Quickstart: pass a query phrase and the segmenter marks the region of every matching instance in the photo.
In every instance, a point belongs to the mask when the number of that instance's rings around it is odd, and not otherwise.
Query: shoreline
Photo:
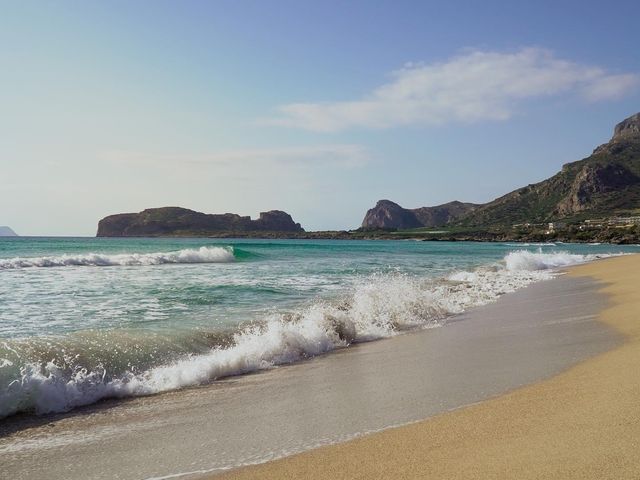
[[[637,459],[638,440],[640,436],[640,408],[636,404],[640,394],[640,323],[637,319],[640,312],[640,254],[630,257],[612,258],[570,268],[569,277],[575,279],[591,278],[601,283],[599,290],[608,296],[609,302],[599,313],[599,322],[618,332],[625,339],[617,347],[581,362],[557,375],[470,406],[435,416],[409,425],[393,428],[344,443],[327,446],[264,464],[240,469],[212,477],[217,479],[360,478],[524,478],[602,479],[640,478],[640,463]]]
[[[275,232],[271,235],[233,232],[208,233],[201,235],[138,235],[109,236],[103,235],[83,238],[114,238],[179,239],[205,239],[228,240],[320,240],[371,241],[405,241],[438,242],[509,243],[518,243],[525,244],[548,243],[586,245],[594,243],[613,246],[622,245],[640,245],[640,237],[632,237],[616,239],[595,237],[582,239],[569,236],[550,236],[545,234],[541,235],[519,236],[496,234],[486,232],[476,235],[471,234],[449,235],[428,233],[394,232],[325,231],[315,232],[310,231],[298,234],[284,234]]]
[[[551,376],[588,357],[616,346],[621,338],[596,321],[594,315],[603,306],[604,296],[596,293],[598,286],[592,280],[563,277],[541,282],[502,297],[498,301],[450,319],[446,326],[363,344],[328,355],[252,375],[230,378],[207,386],[88,407],[82,412],[48,417],[38,424],[21,427],[10,420],[0,432],[0,456],[6,472],[17,478],[105,478],[118,474],[123,478],[160,478],[178,474],[184,479],[285,456],[326,444],[333,444],[371,432],[413,422],[486,399]],[[568,299],[580,302],[578,311]],[[126,445],[137,445],[134,452]]]
[[[267,241],[278,240],[287,240],[316,241],[320,240],[335,241],[403,241],[446,243],[485,243],[489,244],[512,243],[525,245],[529,244],[534,245],[552,243],[559,245],[587,245],[634,246],[640,245],[640,237],[629,238],[616,241],[595,237],[586,239],[581,239],[566,237],[533,236],[529,237],[493,236],[482,235],[478,236],[443,236],[439,234],[422,235],[403,233],[382,232],[377,234],[371,234],[348,231],[331,231],[329,232],[307,232],[297,235],[256,235],[237,233],[229,233],[194,235],[157,235],[97,236],[63,236],[23,235],[8,237],[0,237],[0,239],[14,239],[62,238],[111,239],[177,239],[196,240],[200,239],[215,240],[263,240]]]

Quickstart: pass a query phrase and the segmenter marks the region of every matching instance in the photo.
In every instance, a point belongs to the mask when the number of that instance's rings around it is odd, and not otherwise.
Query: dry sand
[[[603,282],[603,291],[610,296],[610,304],[601,314],[601,320],[626,336],[626,342],[618,348],[585,361],[551,379],[522,388],[496,398],[407,426],[391,429],[341,444],[324,447],[265,464],[236,470],[214,477],[218,479],[362,479],[389,478],[486,479],[496,478],[539,479],[640,479],[640,255],[610,259],[574,268],[569,272],[573,276],[589,276]]]

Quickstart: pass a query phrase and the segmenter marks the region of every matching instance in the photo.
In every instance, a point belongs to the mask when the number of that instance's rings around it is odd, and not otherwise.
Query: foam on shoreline
[[[424,278],[403,274],[377,274],[363,279],[345,296],[335,301],[317,300],[292,312],[275,312],[236,331],[231,340],[213,344],[205,351],[195,351],[177,358],[156,345],[149,346],[159,364],[135,365],[124,370],[111,368],[100,357],[100,346],[94,346],[95,355],[90,365],[83,356],[81,343],[74,349],[66,344],[62,353],[49,350],[40,358],[31,358],[8,341],[0,345],[0,352],[7,358],[0,358],[0,381],[4,382],[0,396],[0,418],[19,412],[34,412],[38,414],[67,411],[76,407],[93,403],[103,398],[147,395],[205,383],[224,377],[256,371],[302,360],[348,346],[352,343],[365,342],[392,336],[411,329],[436,327],[449,316],[494,301],[502,295],[555,275],[554,268],[587,262],[607,255],[573,255],[565,253],[536,253],[518,251],[507,254],[503,263],[481,267],[471,272],[459,271],[441,279]],[[125,356],[128,348],[108,343],[103,354],[120,349]],[[119,364],[131,365],[131,359],[121,358]],[[136,342],[144,346],[144,334]],[[213,253],[216,258],[222,253],[217,248]],[[192,253],[180,255],[189,260]]]

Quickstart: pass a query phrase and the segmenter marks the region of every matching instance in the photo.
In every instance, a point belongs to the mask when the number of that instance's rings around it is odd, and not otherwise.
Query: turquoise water
[[[437,276],[456,268],[466,269],[501,259],[509,248],[497,244],[402,242],[288,241],[223,241],[192,239],[37,239],[0,240],[0,269],[3,260],[21,257],[78,257],[97,252],[105,255],[146,254],[212,247],[233,249],[233,261],[223,258],[213,263],[113,266],[102,268],[83,266],[3,269],[0,290],[0,335],[7,337],[38,335],[55,335],[93,328],[133,328],[149,330],[219,328],[252,319],[269,308],[290,308],[315,296],[329,295],[344,288],[357,279],[375,272],[401,271],[417,275]]]
[[[110,396],[142,395],[208,382],[220,377],[252,371],[321,354],[358,342],[383,338],[408,329],[439,326],[449,315],[495,300],[499,295],[552,276],[555,268],[591,260],[599,256],[640,251],[637,246],[586,245],[523,245],[461,242],[361,241],[57,238],[1,238],[0,243],[0,417],[20,411],[43,413],[66,410]]]

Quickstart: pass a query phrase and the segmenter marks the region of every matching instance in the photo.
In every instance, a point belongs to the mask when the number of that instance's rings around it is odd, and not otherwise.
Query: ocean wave
[[[504,260],[508,271],[530,271],[554,269],[575,265],[613,256],[617,254],[573,254],[566,252],[551,252],[547,253],[537,252],[532,252],[525,250],[521,250],[508,253]]]
[[[44,267],[91,266],[145,266],[167,264],[221,263],[235,261],[233,247],[202,247],[197,249],[185,249],[168,252],[138,253],[108,254],[98,253],[37,257],[17,257],[5,259],[0,259],[0,269],[12,269]]]
[[[0,345],[0,356],[6,356],[6,362],[0,365],[0,388],[7,386],[0,393],[0,417],[22,411],[40,414],[65,411],[106,398],[146,395],[207,383],[220,378],[266,369],[319,355],[357,343],[389,337],[404,331],[440,326],[447,317],[494,301],[502,295],[555,275],[554,268],[585,262],[606,255],[576,255],[565,253],[539,253],[516,251],[508,254],[502,262],[475,270],[454,272],[445,278],[431,279],[401,273],[375,274],[360,280],[347,295],[332,301],[318,299],[293,311],[270,313],[235,332],[230,332],[194,348],[195,337],[184,338],[174,337],[171,342],[147,339],[147,333],[138,333],[138,337],[120,340],[111,332],[105,332],[102,340],[93,338],[91,350],[94,354],[90,361],[82,357],[83,345],[78,345],[77,355],[68,344],[57,346],[46,340],[47,349],[27,355],[15,345]],[[143,353],[135,356],[131,345],[144,344]],[[64,357],[55,354],[57,350],[66,352]],[[197,338],[207,336],[196,331]],[[114,360],[113,355],[125,355]]]
[[[541,247],[556,246],[557,244],[553,242],[535,242],[531,243],[529,242],[525,242],[523,243],[506,243],[505,245],[513,247],[525,247],[536,246]],[[561,242],[556,242],[559,243],[563,243]]]

